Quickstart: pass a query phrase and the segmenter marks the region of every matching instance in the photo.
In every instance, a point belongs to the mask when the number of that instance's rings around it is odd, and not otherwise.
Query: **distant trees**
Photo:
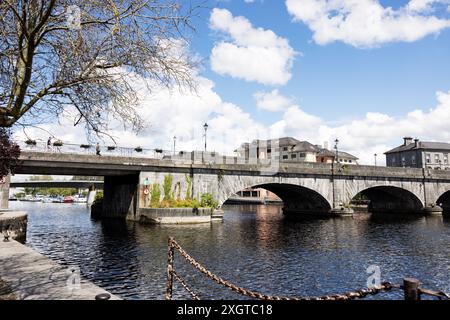
[[[132,81],[134,75],[145,77],[160,85],[170,87],[177,85],[195,87],[191,72],[195,62],[183,47],[187,32],[192,29],[191,22],[199,6],[193,6],[190,1],[172,0],[102,0],[77,1],[66,0],[1,0],[0,5],[0,127],[10,127],[16,124],[26,125],[41,120],[48,120],[64,114],[68,107],[74,108],[75,114],[70,115],[75,125],[84,124],[89,131],[99,134],[107,132],[109,118],[121,119],[123,123],[138,131],[143,125],[142,120],[136,111],[137,101],[137,91]],[[27,114],[26,121],[22,119]]]

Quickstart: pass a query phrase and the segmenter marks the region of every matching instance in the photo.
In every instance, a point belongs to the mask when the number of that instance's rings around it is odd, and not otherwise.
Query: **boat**
[[[63,202],[66,203],[72,203],[74,202],[74,198],[71,196],[66,196],[63,198]]]
[[[85,196],[79,195],[77,195],[73,197],[74,202],[77,203],[87,203],[87,198]]]
[[[55,198],[49,197],[44,197],[42,200],[43,203],[52,203],[54,199]]]
[[[63,203],[64,199],[62,196],[59,196],[52,198],[53,199],[52,202],[55,203]]]

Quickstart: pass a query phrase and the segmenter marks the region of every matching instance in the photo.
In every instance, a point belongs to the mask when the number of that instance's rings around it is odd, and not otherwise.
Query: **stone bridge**
[[[347,166],[339,164],[299,163],[243,163],[242,159],[230,157],[212,160],[203,156],[199,159],[193,157],[191,161],[182,161],[141,158],[112,157],[72,154],[51,154],[35,152],[23,152],[21,156],[22,163],[15,173],[26,174],[104,176],[104,205],[100,216],[111,218],[126,218],[132,220],[139,220],[139,208],[145,208],[149,202],[149,197],[144,190],[156,182],[162,187],[165,175],[172,175],[172,191],[175,197],[185,198],[189,194],[194,197],[199,197],[205,193],[211,193],[219,203],[218,210],[231,195],[249,187],[260,187],[273,192],[283,200],[285,213],[300,214],[322,214],[326,213],[337,214],[345,212],[351,200],[361,193],[370,199],[369,211],[374,212],[407,213],[413,214],[434,211],[440,211],[437,205],[450,212],[450,172],[437,170],[409,168],[393,168],[369,166]],[[8,186],[7,181],[3,185],[4,195]],[[1,203],[5,208],[5,199]]]

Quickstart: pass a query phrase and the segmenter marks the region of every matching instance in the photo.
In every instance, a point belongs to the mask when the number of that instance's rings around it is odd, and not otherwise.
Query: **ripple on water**
[[[268,294],[287,295],[320,295],[343,292],[366,286],[368,265],[380,266],[383,280],[398,282],[405,276],[417,277],[431,289],[450,291],[450,224],[448,218],[389,218],[306,220],[288,220],[284,218],[278,206],[231,206],[226,209],[223,224],[188,226],[146,226],[120,221],[94,221],[90,219],[88,210],[83,205],[44,204],[13,202],[11,208],[29,211],[27,245],[66,266],[79,266],[83,276],[105,289],[126,299],[163,299],[165,291],[165,271],[167,259],[167,237],[172,236],[196,259],[216,274],[239,285]],[[177,255],[175,265],[181,275],[204,298],[216,299],[241,298],[225,288],[221,288],[195,270]],[[369,298],[401,299],[403,294],[399,290]],[[177,284],[174,291],[174,298],[187,299],[191,297]]]

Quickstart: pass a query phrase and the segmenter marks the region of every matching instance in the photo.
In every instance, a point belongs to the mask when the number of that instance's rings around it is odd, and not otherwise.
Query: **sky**
[[[378,164],[384,164],[384,152],[401,144],[404,135],[427,141],[439,141],[450,142],[450,0],[412,0],[408,1],[368,0],[216,0],[210,1],[193,21],[197,31],[190,36],[190,43],[181,49],[200,58],[202,62],[195,75],[198,85],[197,93],[175,90],[157,89],[150,94],[142,83],[143,79],[135,79],[141,100],[140,112],[146,120],[146,128],[138,134],[117,128],[111,132],[120,146],[172,149],[173,137],[177,137],[177,150],[201,150],[204,144],[203,123],[208,122],[208,150],[231,154],[241,143],[259,138],[264,139],[290,136],[333,148],[335,138],[339,140],[339,148],[357,156],[362,164],[374,164],[374,153],[378,154]],[[73,126],[69,120],[41,125],[63,141],[83,144],[86,140],[83,128]],[[28,128],[27,135],[46,141],[48,133],[35,128]],[[17,131],[16,138],[23,138],[23,132]]]

